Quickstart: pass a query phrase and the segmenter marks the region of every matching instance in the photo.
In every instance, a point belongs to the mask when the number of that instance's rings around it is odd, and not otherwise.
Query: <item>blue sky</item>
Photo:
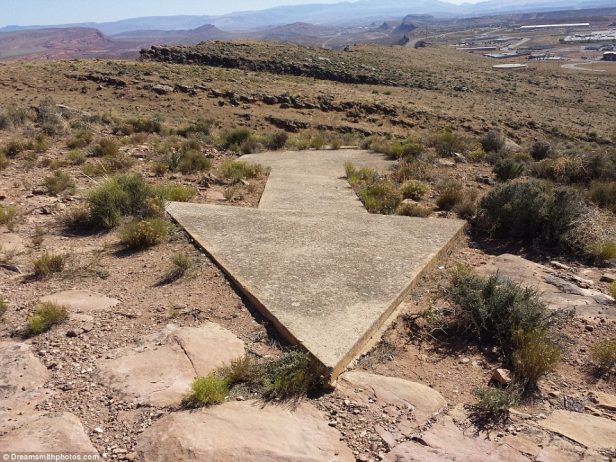
[[[96,1],[88,0],[1,0],[0,26],[9,25],[38,25],[80,22],[102,22],[128,18],[132,17],[187,14],[194,15],[216,15],[235,11],[254,10],[280,5],[311,3],[334,3],[341,0],[231,0],[224,2],[217,0],[100,0]],[[448,0],[452,3],[461,3],[463,0]],[[472,4],[479,0],[465,0]]]

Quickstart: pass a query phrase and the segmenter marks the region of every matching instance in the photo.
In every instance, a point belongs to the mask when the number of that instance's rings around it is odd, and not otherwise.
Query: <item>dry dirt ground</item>
[[[432,75],[440,90],[347,84],[304,78],[214,68],[127,61],[67,61],[0,64],[0,99],[3,107],[36,105],[43,96],[52,96],[57,103],[91,113],[111,113],[120,117],[161,115],[168,124],[176,127],[199,118],[212,118],[222,127],[246,126],[257,131],[274,131],[266,116],[305,123],[309,130],[324,126],[403,135],[411,128],[421,133],[449,126],[473,136],[492,126],[499,127],[520,144],[547,137],[565,145],[585,140],[590,130],[606,141],[614,134],[616,84],[614,75],[585,75],[562,71],[534,69],[522,74],[494,73],[488,61],[442,49],[384,49],[382,60],[395,58]],[[0,228],[5,264],[0,271],[0,292],[10,307],[0,326],[0,340],[18,340],[30,312],[41,297],[66,289],[87,289],[122,301],[116,310],[95,314],[90,331],[70,338],[65,334],[74,327],[71,322],[29,340],[34,351],[52,375],[45,388],[55,393],[38,406],[40,410],[70,411],[80,418],[97,451],[118,459],[132,458],[138,433],[171,411],[153,406],[139,406],[121,400],[91,377],[95,364],[111,350],[133,343],[137,336],[158,331],[171,322],[184,326],[198,326],[209,320],[224,326],[245,342],[248,351],[258,356],[278,355],[283,350],[277,335],[230,283],[218,268],[178,230],[167,243],[130,255],[120,250],[116,232],[83,235],[67,234],[61,222],[64,216],[81,205],[85,193],[101,179],[86,177],[77,165],[61,167],[76,180],[75,195],[54,196],[39,187],[51,172],[50,165],[66,156],[66,135],[50,139],[50,148],[45,154],[20,153],[0,174],[0,206],[16,206],[20,214],[15,229]],[[358,361],[359,368],[430,385],[443,394],[452,409],[473,402],[472,389],[488,382],[492,368],[499,365],[490,353],[479,349],[470,341],[448,342],[416,330],[404,315],[386,333],[381,344]],[[520,409],[534,415],[562,408],[594,413],[587,394],[594,389],[616,394],[614,378],[595,378],[588,361],[588,348],[594,341],[616,337],[615,321],[588,323],[575,319],[564,331],[569,341],[562,362],[541,384],[540,392]],[[443,303],[440,289],[447,284],[448,270],[458,262],[477,267],[497,251],[470,241],[462,243],[440,266],[427,275],[406,302],[408,315],[418,314]],[[256,207],[266,181],[266,175],[235,188],[228,201],[223,192],[231,186],[204,183],[201,175],[165,174],[164,181],[193,185],[199,192],[194,201]],[[387,453],[387,446],[374,430],[378,417],[349,413],[343,427],[343,438],[362,460],[375,460]],[[241,102],[241,96],[278,95],[285,92],[315,102],[328,101],[338,108],[344,101],[364,104],[371,113],[348,114],[349,110],[293,109],[259,102]],[[489,186],[475,182],[476,175],[489,175],[490,167],[482,164],[436,165],[434,184],[441,178],[455,178],[484,192]],[[156,134],[122,148],[137,161],[133,168],[154,183],[164,180],[151,172]],[[32,260],[47,251],[68,255],[68,268],[61,274],[45,280],[31,279]],[[194,263],[189,275],[171,284],[158,284],[171,266],[170,258],[178,252],[189,256]],[[119,89],[105,82],[79,81],[73,77],[94,74],[122,79],[128,85]],[[152,91],[151,85],[188,85],[197,89],[194,95],[174,91],[160,95]],[[320,396],[318,406],[335,416],[341,406],[338,394]],[[213,175],[222,161],[237,155],[211,146],[204,151],[214,161]],[[598,288],[607,293],[607,285],[598,281],[603,270],[572,263],[578,273],[588,269]],[[0,145],[17,137],[16,132],[0,131]],[[395,115],[381,113],[381,105],[395,108]],[[551,256],[534,254],[532,258],[547,262]],[[499,438],[519,431],[506,429]],[[614,420],[614,413],[601,412]]]

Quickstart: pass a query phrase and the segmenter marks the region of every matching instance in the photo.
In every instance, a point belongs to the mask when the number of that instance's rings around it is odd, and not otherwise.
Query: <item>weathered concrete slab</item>
[[[381,171],[391,168],[392,163],[380,155],[358,150],[267,153],[242,157],[271,168],[270,177],[258,209],[179,203],[170,204],[167,211],[201,245],[290,341],[303,346],[329,369],[333,380],[355,356],[369,347],[388,322],[416,279],[462,231],[465,222],[457,220],[411,218],[368,214],[344,178],[344,163],[350,160],[356,167],[369,166]]]
[[[453,220],[427,219],[360,214],[327,214],[174,203],[167,210],[221,266],[290,339],[304,346],[337,375],[361,350],[392,313],[421,272],[428,266],[462,229],[464,222]]]
[[[390,170],[394,164],[383,155],[361,150],[344,149],[331,151],[274,152],[246,155],[241,159],[271,168],[270,175],[259,205],[259,209],[290,210],[297,210],[318,212],[357,213],[367,214],[367,212],[344,177],[344,164],[350,161],[356,168],[369,167],[384,173]]]

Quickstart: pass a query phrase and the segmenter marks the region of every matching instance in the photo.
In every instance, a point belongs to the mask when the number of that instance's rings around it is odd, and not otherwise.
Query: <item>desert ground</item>
[[[175,60],[89,60],[0,62],[0,315],[0,364],[8,373],[0,379],[0,451],[96,453],[104,460],[229,460],[508,460],[613,460],[616,456],[616,320],[615,285],[616,75],[612,71],[590,73],[539,63],[517,72],[492,69],[493,61],[440,44],[424,48],[356,46],[345,52],[259,42],[210,42],[196,49],[201,59],[240,58],[245,65],[178,64],[185,49],[174,47]],[[271,170],[258,166],[260,151],[344,152],[348,147],[388,158],[389,168],[361,171],[348,164],[339,174],[371,213],[468,220],[465,231],[439,260],[421,275],[373,346],[357,355],[336,381],[312,380],[296,348],[226,271],[163,210],[168,201],[257,209]],[[512,296],[508,306],[530,304],[545,318],[576,308],[574,314],[527,331],[541,336],[533,360],[549,351],[557,356],[535,380],[522,381],[521,346],[512,353],[473,322],[460,326],[471,304],[456,284],[482,284],[492,275],[502,275]],[[530,198],[501,205],[513,218],[499,229],[487,204],[494,193],[521,183],[540,186],[560,218],[575,208],[577,215],[563,225],[546,220],[543,230],[509,232],[528,218],[514,214],[534,206]],[[217,378],[231,364],[238,378],[226,382],[221,398],[195,399],[194,376]],[[106,210],[119,197],[123,175],[132,177],[144,203]],[[47,326],[41,310],[45,302],[66,313]],[[299,360],[301,379],[282,372],[291,359]],[[576,207],[557,209],[558,198],[567,196]],[[480,290],[487,307],[498,303]],[[477,390],[496,390],[490,399]],[[240,375],[238,359],[248,357]],[[524,299],[525,287],[537,289]],[[134,231],[145,221],[146,232]]]

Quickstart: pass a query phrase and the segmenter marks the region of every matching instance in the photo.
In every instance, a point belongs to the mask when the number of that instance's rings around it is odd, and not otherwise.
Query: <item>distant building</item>
[[[606,61],[616,62],[616,52],[612,51],[608,52],[605,52],[603,55],[603,60]]]
[[[570,29],[575,28],[590,28],[590,23],[573,23],[571,24],[551,24],[533,25],[521,26],[519,30],[525,30],[546,29],[555,29],[566,28]]]

